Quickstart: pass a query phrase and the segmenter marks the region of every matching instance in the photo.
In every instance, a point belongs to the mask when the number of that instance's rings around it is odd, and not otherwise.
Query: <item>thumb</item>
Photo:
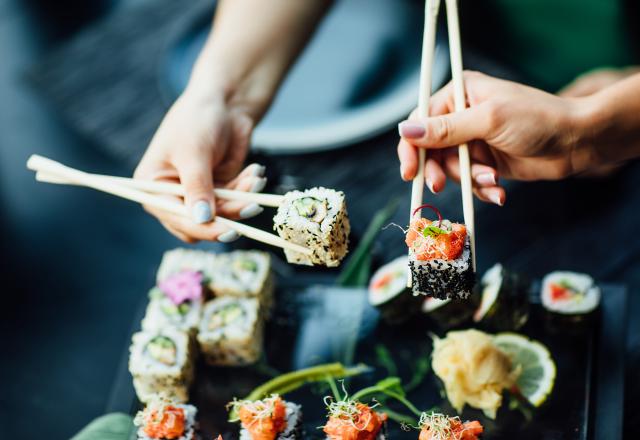
[[[450,113],[421,120],[405,120],[398,125],[399,135],[414,146],[428,148],[445,148],[469,142],[473,140],[487,138],[492,128],[490,111],[483,104],[458,112]]]
[[[181,165],[176,166],[179,175],[180,181],[185,191],[184,201],[186,206],[190,209],[192,219],[195,223],[200,224],[210,222],[215,216],[215,201],[213,191],[213,174],[211,165],[209,160],[204,160],[201,156],[193,158]]]

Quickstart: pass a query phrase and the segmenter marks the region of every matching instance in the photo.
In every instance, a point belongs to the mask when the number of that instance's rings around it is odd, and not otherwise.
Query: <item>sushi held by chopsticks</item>
[[[414,215],[423,208],[430,208],[438,215],[438,220],[433,221],[426,218],[414,217],[406,234],[406,243],[409,248],[409,264],[412,280],[412,287],[414,295],[425,295],[441,299],[465,299],[471,294],[475,280],[475,274],[473,269],[470,242],[465,225],[444,220],[438,209],[430,205],[423,205],[414,210]]]

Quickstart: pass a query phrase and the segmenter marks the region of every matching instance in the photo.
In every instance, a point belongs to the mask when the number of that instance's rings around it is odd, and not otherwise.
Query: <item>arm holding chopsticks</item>
[[[600,89],[595,93],[580,97],[558,96],[520,84],[491,77],[475,72],[465,72],[465,82],[469,108],[454,114],[452,84],[447,85],[433,96],[431,102],[431,117],[425,120],[414,118],[402,122],[399,127],[401,138],[398,149],[403,179],[408,180],[414,177],[417,167],[417,157],[414,146],[433,150],[425,166],[426,184],[435,194],[443,189],[447,177],[457,181],[460,175],[456,150],[448,147],[469,142],[472,159],[472,176],[476,197],[502,206],[506,196],[504,190],[498,183],[498,176],[518,180],[553,180],[592,170],[602,165],[613,164],[640,156],[640,121],[637,117],[640,112],[640,74],[636,74]]]
[[[265,182],[262,175],[265,170],[256,164],[238,176],[246,157],[253,128],[265,113],[281,81],[330,2],[323,0],[292,2],[288,0],[224,0],[219,2],[213,30],[195,65],[187,88],[170,109],[153,138],[135,173],[136,179],[180,182],[185,189],[184,202],[190,211],[192,220],[177,217],[150,206],[144,207],[160,220],[167,229],[184,241],[207,240],[230,241],[238,236],[220,223],[210,223],[217,213],[229,218],[245,218],[260,211],[259,206],[238,202],[219,202],[214,199],[213,186],[246,191],[260,191]]]

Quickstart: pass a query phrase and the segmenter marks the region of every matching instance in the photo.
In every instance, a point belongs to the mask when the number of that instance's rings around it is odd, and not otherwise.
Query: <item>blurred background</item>
[[[3,298],[0,415],[0,438],[69,438],[93,418],[112,408],[114,379],[122,364],[137,312],[153,282],[155,269],[163,251],[181,244],[136,205],[85,189],[38,184],[24,166],[28,156],[36,152],[77,168],[104,174],[130,175],[168,106],[184,87],[192,63],[206,35],[215,2],[160,0],[0,0],[0,265]],[[397,125],[416,103],[422,18],[420,1],[382,1],[347,0],[338,2],[291,73],[272,109],[256,132],[251,160],[267,165],[270,192],[321,185],[346,191],[356,244],[374,212],[396,196],[402,201],[394,222],[405,225],[410,186],[400,181],[396,157]],[[632,162],[606,177],[569,179],[561,182],[508,183],[508,201],[504,209],[476,202],[479,269],[483,271],[497,261],[537,277],[557,268],[587,272],[602,281],[625,284],[630,292],[627,366],[630,376],[640,364],[640,242],[634,235],[640,216],[640,168]],[[464,23],[478,10],[461,7],[465,40],[465,65],[500,77],[520,80],[554,91],[573,76],[571,71],[555,83],[540,69],[523,70],[524,63],[492,47],[505,37]],[[377,265],[405,252],[401,236],[392,227],[381,233],[374,252]],[[434,200],[450,218],[461,218],[459,189],[453,184]],[[434,88],[448,80],[447,47],[438,43]],[[523,31],[523,59],[541,62],[539,55]],[[637,384],[627,381],[628,414],[637,408]],[[270,217],[265,213],[254,222],[268,226]],[[584,17],[571,25],[586,26],[589,17]]]

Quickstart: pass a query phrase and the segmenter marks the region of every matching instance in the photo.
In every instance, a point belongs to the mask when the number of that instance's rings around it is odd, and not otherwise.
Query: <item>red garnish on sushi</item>
[[[568,299],[572,296],[572,291],[566,287],[556,284],[550,284],[550,292],[552,300],[556,301]]]
[[[378,413],[365,404],[357,402],[349,404],[352,408],[337,414],[332,414],[323,429],[330,440],[374,440],[387,419],[387,415],[383,413]]]
[[[450,417],[440,414],[432,414],[428,415],[424,414],[421,418],[421,431],[418,440],[479,440],[478,436],[483,433],[483,428],[479,421],[462,422],[458,417]]]
[[[145,419],[145,424],[143,430],[145,434],[151,438],[158,439],[168,439],[170,440],[177,439],[183,435],[185,428],[185,415],[183,409],[169,405],[156,412],[156,410],[149,412]]]
[[[413,211],[412,216],[413,217],[420,211],[424,208],[428,208],[434,211],[438,217],[439,220],[438,227],[440,227],[442,223],[442,216],[440,212],[437,208],[433,206],[428,204],[425,204],[418,207]]]
[[[250,433],[252,440],[274,440],[279,434],[285,430],[287,426],[286,415],[286,407],[280,396],[275,396],[259,401],[242,403],[239,407],[238,415],[243,427]]]
[[[434,226],[431,220],[424,218],[411,220],[411,224],[407,232],[405,242],[418,261],[438,259],[453,260],[458,258],[461,254],[464,247],[467,231],[464,225],[455,223],[451,224],[451,230],[445,230],[439,226]]]

